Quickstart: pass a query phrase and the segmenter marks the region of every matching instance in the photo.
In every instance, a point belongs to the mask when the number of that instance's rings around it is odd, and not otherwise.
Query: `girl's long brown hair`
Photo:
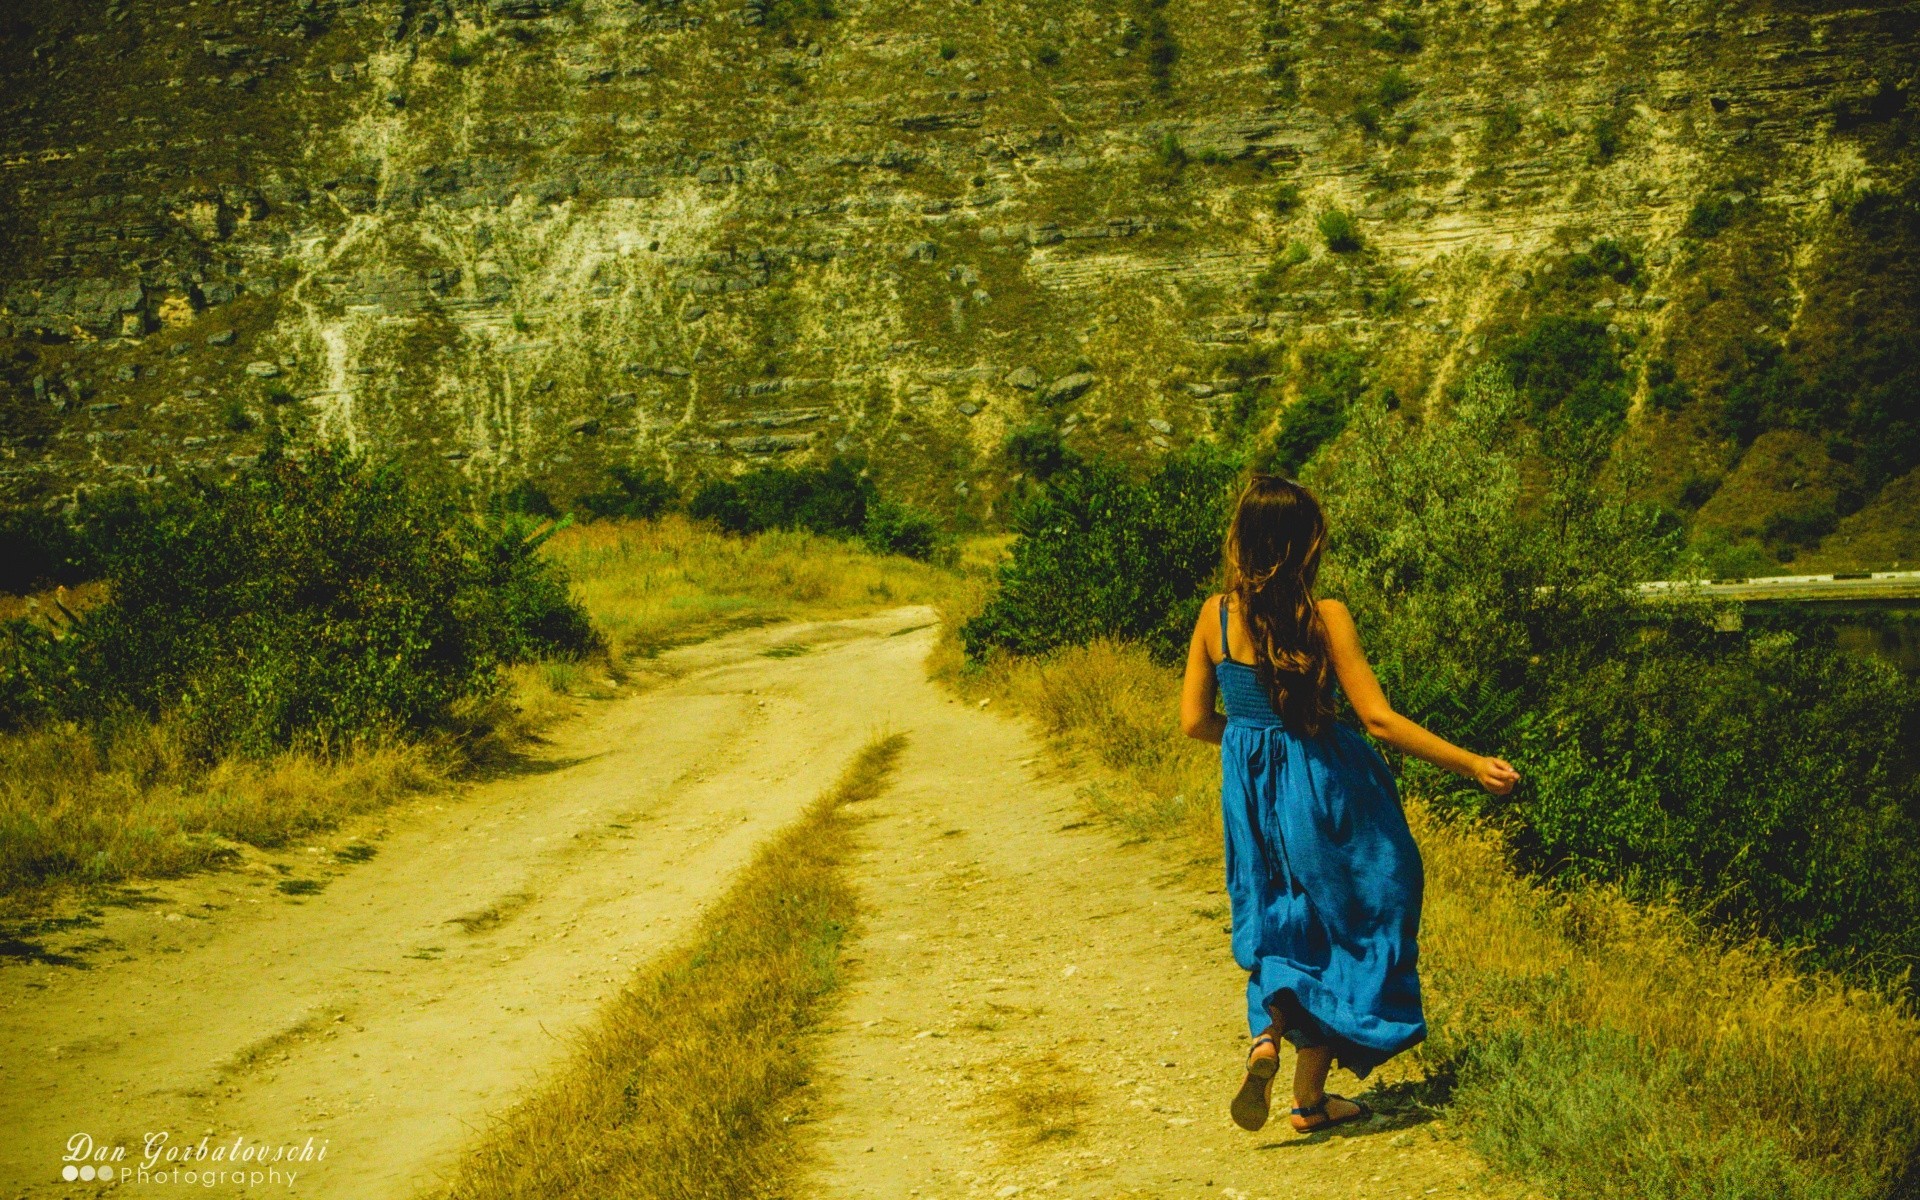
[[[1326,732],[1334,718],[1331,659],[1325,630],[1316,610],[1312,592],[1327,534],[1326,518],[1316,497],[1306,488],[1285,476],[1255,473],[1239,498],[1225,544],[1226,588],[1254,643],[1256,672],[1274,708],[1288,727],[1311,738]]]

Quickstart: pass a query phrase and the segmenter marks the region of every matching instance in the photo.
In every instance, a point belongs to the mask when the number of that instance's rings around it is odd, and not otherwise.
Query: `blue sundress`
[[[1360,731],[1338,722],[1316,739],[1287,730],[1252,667],[1228,657],[1226,599],[1219,600],[1222,655],[1215,671],[1227,718],[1221,744],[1225,869],[1232,919],[1232,948],[1237,964],[1249,972],[1247,1000],[1250,1031],[1258,1034],[1269,1024],[1269,1006],[1283,1014],[1277,1025],[1296,1046],[1331,1045],[1336,1062],[1362,1078],[1381,1062],[1421,1041],[1426,1034],[1417,969],[1417,936],[1424,871],[1389,767]]]

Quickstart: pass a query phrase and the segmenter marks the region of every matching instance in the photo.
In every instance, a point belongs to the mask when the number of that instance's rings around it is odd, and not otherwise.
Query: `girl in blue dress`
[[[1471,778],[1493,794],[1507,794],[1519,778],[1511,764],[1457,747],[1393,711],[1367,663],[1350,613],[1340,601],[1314,598],[1313,587],[1328,528],[1320,506],[1309,490],[1283,476],[1256,474],[1240,496],[1225,545],[1226,593],[1206,601],[1193,633],[1181,697],[1184,733],[1221,746],[1225,863],[1235,959],[1249,974],[1247,1001],[1252,1040],[1243,1083],[1230,1108],[1237,1125],[1254,1131],[1266,1124],[1282,1036],[1296,1047],[1291,1124],[1303,1134],[1371,1115],[1364,1104],[1325,1092],[1327,1072],[1336,1061],[1359,1076],[1425,1037],[1417,970],[1417,935],[1423,886],[1422,866],[1389,767],[1361,732],[1335,720],[1335,680],[1369,734],[1404,752]],[[1216,693],[1224,700],[1225,715],[1215,712]]]

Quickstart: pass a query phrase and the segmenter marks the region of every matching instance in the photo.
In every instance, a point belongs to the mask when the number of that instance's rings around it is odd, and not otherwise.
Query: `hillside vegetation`
[[[335,436],[399,451],[416,471],[503,493],[529,482],[572,509],[616,468],[668,477],[681,492],[751,466],[865,455],[889,493],[965,524],[1004,522],[1034,475],[1013,434],[1037,430],[1081,454],[1144,462],[1208,439],[1295,469],[1364,401],[1424,410],[1482,361],[1509,364],[1531,420],[1636,450],[1647,468],[1637,485],[1723,574],[1759,573],[1789,562],[1841,567],[1912,565],[1916,410],[1919,217],[1910,65],[1920,24],[1907,4],[1598,0],[1425,4],[857,0],[829,5],[770,0],[165,0],[103,7],[20,0],[0,36],[0,150],[14,193],[0,220],[0,501],[38,513],[104,484],[241,468],[278,431],[299,444]]]

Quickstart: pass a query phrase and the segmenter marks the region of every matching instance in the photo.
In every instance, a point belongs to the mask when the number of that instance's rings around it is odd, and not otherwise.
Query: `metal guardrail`
[[[1641,596],[1651,599],[1663,596],[1685,594],[1714,599],[1755,602],[1902,604],[1920,602],[1920,571],[1899,571],[1783,576],[1709,580],[1669,580],[1644,582],[1638,585]]]

